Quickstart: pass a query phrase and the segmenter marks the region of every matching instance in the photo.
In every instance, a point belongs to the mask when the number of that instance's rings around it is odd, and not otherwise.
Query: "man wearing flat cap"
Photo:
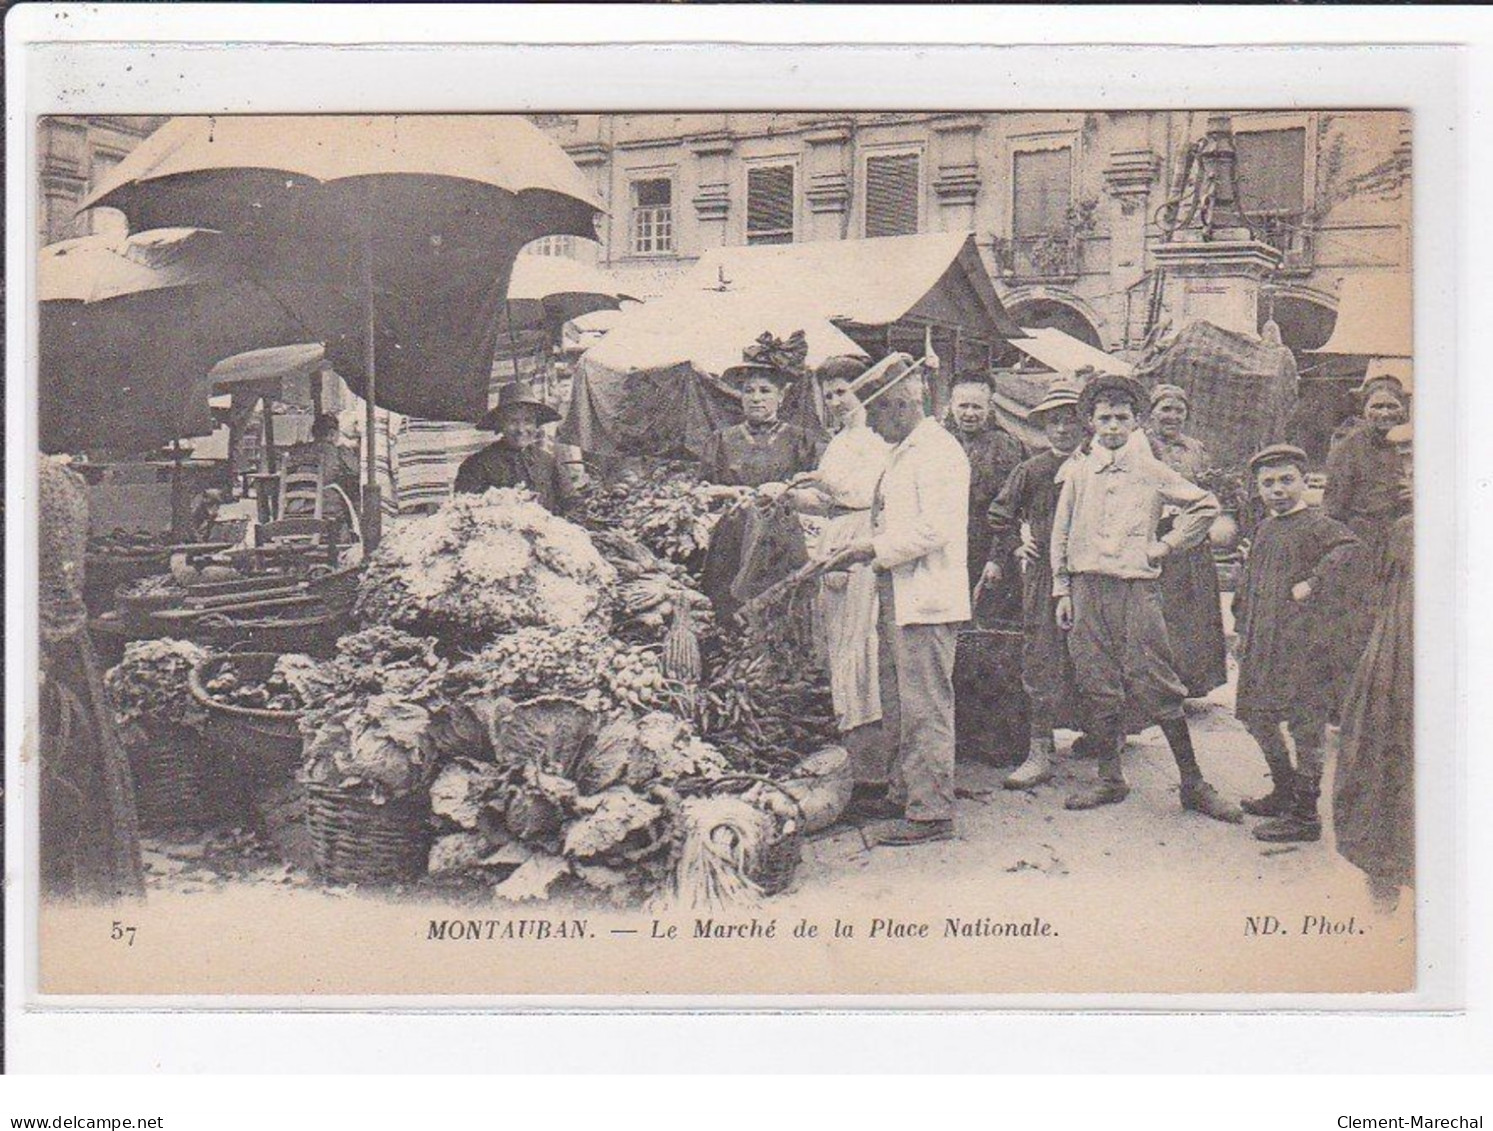
[[[1175,671],[1158,588],[1162,561],[1201,542],[1219,511],[1218,500],[1157,459],[1139,425],[1147,400],[1143,389],[1130,378],[1100,374],[1083,389],[1077,411],[1093,437],[1089,453],[1064,465],[1058,475],[1062,482],[1050,545],[1058,625],[1069,633],[1069,648],[1099,762],[1097,784],[1068,797],[1067,808],[1083,810],[1122,802],[1129,792],[1120,764],[1126,717],[1132,714],[1160,725],[1180,772],[1182,808],[1234,824],[1243,819],[1238,807],[1220,798],[1204,778],[1196,758],[1184,711],[1186,691]],[[1177,510],[1172,528],[1158,539],[1155,534],[1164,506]]]
[[[454,485],[456,493],[482,493],[495,488],[525,488],[532,491],[539,503],[552,513],[563,516],[572,504],[575,493],[568,476],[553,455],[539,444],[541,426],[558,420],[558,414],[526,384],[515,382],[501,388],[498,404],[477,424],[480,429],[498,432],[498,440],[468,457],[459,468]]]

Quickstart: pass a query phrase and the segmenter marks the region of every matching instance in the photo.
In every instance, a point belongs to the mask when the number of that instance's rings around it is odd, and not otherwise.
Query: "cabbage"
[[[578,806],[590,810],[566,827],[562,848],[564,856],[582,858],[595,857],[621,848],[631,835],[649,829],[664,813],[663,806],[645,799],[626,787],[614,787],[598,795],[581,799]]]
[[[431,811],[435,816],[445,818],[464,830],[476,830],[481,810],[503,781],[496,767],[463,760],[448,763],[437,775],[430,788]]]

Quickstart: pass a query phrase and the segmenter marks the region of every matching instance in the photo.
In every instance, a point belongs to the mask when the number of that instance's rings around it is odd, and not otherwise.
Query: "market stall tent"
[[[694,459],[712,431],[739,419],[739,401],[720,377],[763,332],[783,339],[801,329],[805,335],[809,368],[836,354],[877,358],[896,348],[921,356],[927,334],[948,370],[967,363],[983,370],[995,343],[1023,335],[999,302],[969,233],[954,233],[847,241],[710,249],[665,295],[619,312],[611,330],[580,359],[570,408],[560,438],[592,453]]]
[[[993,406],[998,423],[1030,448],[1041,450],[1046,443],[1042,430],[1027,420],[1029,410],[1044,397],[1052,380],[1061,377],[1072,378],[1076,372],[1087,367],[1099,372],[1128,376],[1133,372],[1133,365],[1121,358],[1107,353],[1056,328],[1023,327],[1026,337],[1010,341],[1029,364],[1014,370],[997,370],[993,375]]]

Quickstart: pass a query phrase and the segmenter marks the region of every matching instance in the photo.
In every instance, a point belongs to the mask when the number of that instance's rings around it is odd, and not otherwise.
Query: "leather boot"
[[[1242,822],[1243,814],[1239,806],[1219,796],[1212,786],[1203,779],[1197,779],[1183,782],[1180,791],[1181,804],[1183,808],[1225,823],[1237,824]]]
[[[1291,810],[1282,816],[1263,822],[1254,829],[1254,838],[1271,843],[1301,843],[1318,841],[1321,836],[1321,824],[1318,810],[1319,792],[1319,780],[1302,775],[1298,777]]]
[[[1272,769],[1272,790],[1267,794],[1259,798],[1242,800],[1240,807],[1247,815],[1263,817],[1278,817],[1287,814],[1292,808],[1295,802],[1296,774],[1291,770],[1282,771]]]
[[[1003,784],[1005,789],[1016,790],[1033,788],[1050,780],[1053,774],[1054,741],[1050,736],[1043,738],[1032,737],[1027,758],[1020,766],[1005,778]]]
[[[1129,788],[1124,779],[1121,764],[1121,749],[1124,741],[1123,734],[1096,735],[1096,741],[1099,745],[1098,763],[1098,780],[1094,785],[1071,794],[1065,801],[1065,808],[1072,810],[1087,810],[1121,802],[1128,796]]]
[[[900,818],[903,814],[903,807],[891,801],[887,795],[886,784],[855,783],[844,817],[852,822],[882,820]]]

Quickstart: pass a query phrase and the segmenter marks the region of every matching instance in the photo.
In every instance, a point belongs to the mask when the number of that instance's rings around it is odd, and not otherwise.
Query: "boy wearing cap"
[[[1062,484],[1050,542],[1057,625],[1069,633],[1069,647],[1088,718],[1087,729],[1099,750],[1098,783],[1067,798],[1066,808],[1083,810],[1118,803],[1129,794],[1119,761],[1127,711],[1159,723],[1180,771],[1182,807],[1231,824],[1243,820],[1238,807],[1220,798],[1204,779],[1197,762],[1183,709],[1186,690],[1177,677],[1160,601],[1160,562],[1201,542],[1219,511],[1217,499],[1156,459],[1139,425],[1146,398],[1141,386],[1129,378],[1102,374],[1086,386],[1078,401],[1078,415],[1094,436],[1089,454],[1067,463],[1058,474]],[[1158,539],[1155,534],[1164,506],[1178,508],[1172,528]]]
[[[1058,379],[1027,417],[1042,428],[1049,448],[1016,466],[987,510],[992,542],[975,600],[983,588],[1000,584],[1008,561],[1019,560],[1022,569],[1023,685],[1029,699],[1030,747],[1026,760],[1003,781],[1007,789],[1030,789],[1049,780],[1053,774],[1054,728],[1071,720],[1077,704],[1077,690],[1066,637],[1055,622],[1049,547],[1060,486],[1056,476],[1085,436],[1077,415],[1079,384]],[[1030,530],[1031,542],[1022,540],[1022,524]]]
[[[1334,633],[1322,616],[1328,587],[1340,577],[1355,553],[1358,539],[1348,527],[1304,502],[1306,452],[1289,444],[1275,444],[1257,452],[1248,467],[1269,513],[1257,529],[1232,605],[1240,644],[1236,715],[1261,747],[1274,785],[1269,795],[1242,803],[1245,813],[1272,818],[1255,827],[1254,837],[1267,842],[1317,841],[1321,834],[1318,803],[1328,713],[1338,673],[1330,655]],[[1284,723],[1295,746],[1295,763],[1281,733]]]

